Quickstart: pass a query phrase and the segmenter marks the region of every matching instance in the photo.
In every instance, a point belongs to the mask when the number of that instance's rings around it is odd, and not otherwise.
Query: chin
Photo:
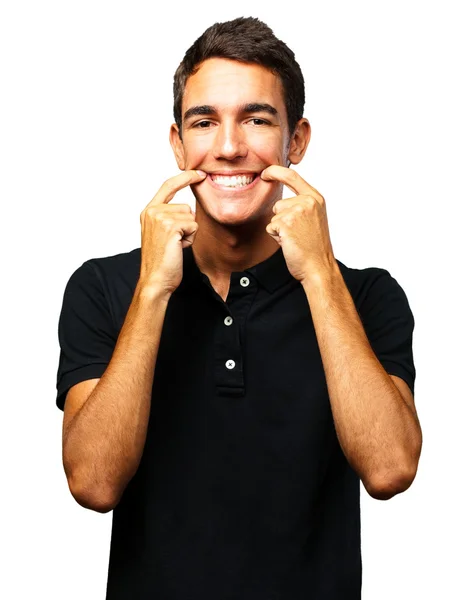
[[[257,220],[258,216],[254,213],[245,212],[239,211],[220,211],[208,210],[203,208],[203,210],[206,214],[208,218],[220,224],[224,225],[237,226],[252,222]]]

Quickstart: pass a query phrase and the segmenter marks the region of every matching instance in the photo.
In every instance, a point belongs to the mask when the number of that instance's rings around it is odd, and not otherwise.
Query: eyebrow
[[[238,108],[239,113],[266,113],[274,116],[278,114],[277,109],[266,103],[248,103]],[[184,113],[183,122],[194,116],[216,116],[218,113],[217,109],[213,106],[207,105],[202,105],[198,106],[192,106]]]

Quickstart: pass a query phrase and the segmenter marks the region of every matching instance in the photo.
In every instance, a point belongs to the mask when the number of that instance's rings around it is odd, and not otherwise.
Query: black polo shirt
[[[182,283],[172,295],[167,308],[156,365],[148,431],[142,461],[114,511],[106,600],[355,600],[361,597],[360,480],[348,463],[337,441],[320,352],[307,299],[302,285],[289,274],[281,248],[265,261],[244,271],[232,273],[228,298],[225,303],[197,267],[191,247],[183,250],[184,272]],[[57,406],[62,409],[68,388],[83,380],[100,377],[105,372],[133,295],[140,268],[140,247],[128,253],[88,260],[75,271],[67,283],[59,323],[60,358],[57,379]],[[415,371],[412,352],[413,316],[403,289],[388,271],[380,268],[352,269],[337,261],[373,349],[387,372],[402,377],[414,392]]]

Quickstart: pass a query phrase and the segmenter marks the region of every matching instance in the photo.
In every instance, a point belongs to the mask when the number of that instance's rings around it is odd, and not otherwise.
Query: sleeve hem
[[[385,363],[384,361],[380,361],[382,365],[386,371],[389,375],[395,375],[399,377],[405,381],[411,390],[414,397],[415,383],[413,378],[407,373],[407,371],[398,365],[392,362],[390,363]]]
[[[57,388],[57,392],[56,405],[60,410],[64,411],[64,406],[67,393],[71,387],[85,380],[99,378],[102,376],[108,365],[108,363],[96,363],[81,367],[63,375],[62,379]]]

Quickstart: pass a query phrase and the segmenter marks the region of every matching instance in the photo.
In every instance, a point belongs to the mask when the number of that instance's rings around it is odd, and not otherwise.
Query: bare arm
[[[159,294],[138,285],[130,306],[109,365],[103,375],[86,401],[63,430],[63,462],[71,492],[81,505],[103,513],[111,510],[119,501],[126,486],[137,470],[144,449],[150,411],[150,401],[157,355],[169,296],[166,292]]]
[[[80,505],[105,513],[117,505],[128,483],[137,470],[143,453],[149,421],[151,396],[156,362],[165,315],[170,297],[183,279],[183,248],[193,243],[198,227],[189,205],[168,204],[177,191],[188,185],[202,181],[207,174],[196,171],[186,171],[166,181],[141,214],[142,242],[140,276],[127,314],[110,361],[105,372],[85,402],[76,410],[76,414],[63,426],[63,462],[71,492]]]
[[[296,193],[296,197],[277,201],[272,209],[275,215],[265,229],[282,247],[290,272],[302,284],[308,300],[324,370],[335,428],[341,448],[351,466],[360,478],[369,494],[377,499],[388,499],[408,489],[415,477],[422,448],[422,433],[415,406],[412,392],[403,379],[389,375],[375,353],[333,252],[329,231],[325,199],[295,171],[279,165],[270,165],[260,175],[266,181],[280,181]]]
[[[325,281],[317,279],[307,282],[304,286],[310,306],[322,358],[336,430],[341,447],[353,469],[357,472],[369,494],[378,499],[387,499],[406,490],[415,478],[422,444],[422,433],[410,390],[406,399],[374,354],[350,294],[337,265],[333,277]]]

